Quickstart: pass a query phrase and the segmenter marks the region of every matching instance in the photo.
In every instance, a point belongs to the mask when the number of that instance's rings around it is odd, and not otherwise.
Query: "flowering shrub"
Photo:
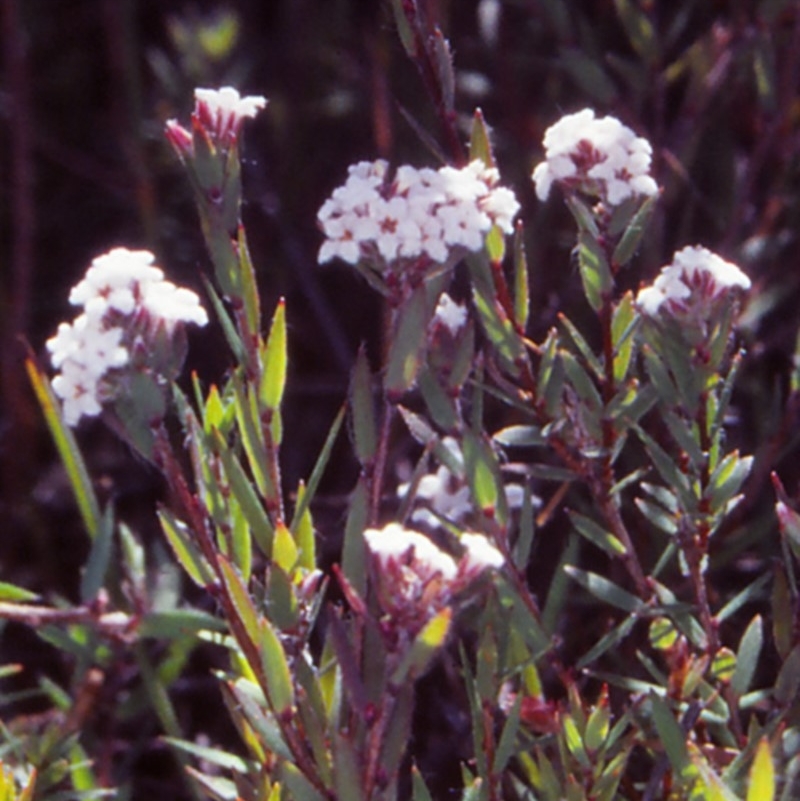
[[[149,252],[116,248],[97,258],[69,297],[83,312],[47,342],[54,379],[31,359],[27,368],[65,465],[92,544],[77,606],[40,604],[22,588],[4,584],[0,614],[12,620],[49,623],[48,637],[79,655],[88,677],[110,648],[133,650],[169,746],[187,768],[197,798],[279,801],[430,799],[436,775],[417,740],[422,688],[441,674],[464,741],[451,748],[463,800],[594,801],[676,799],[792,800],[800,787],[800,631],[797,624],[800,516],[776,474],[773,532],[781,558],[726,586],[715,582],[716,539],[736,517],[756,461],[731,445],[739,370],[745,354],[738,316],[754,288],[744,271],[701,245],[684,246],[648,285],[657,265],[636,262],[661,197],[649,142],[616,119],[585,108],[548,128],[532,179],[540,202],[565,202],[575,222],[574,254],[582,295],[579,317],[567,308],[539,342],[529,338],[531,279],[525,245],[522,205],[501,179],[482,114],[473,115],[467,158],[436,169],[360,161],[321,206],[319,262],[357,271],[386,303],[387,336],[381,364],[371,364],[363,348],[355,358],[347,397],[306,480],[289,489],[280,470],[291,433],[284,425],[292,309],[279,300],[266,327],[242,212],[241,161],[244,121],[266,108],[266,100],[225,89],[197,89],[190,129],[168,121],[167,136],[191,183],[214,281],[206,281],[207,299],[229,354],[229,371],[214,384],[179,379],[187,351],[187,323],[204,326],[209,318],[197,295],[166,280]],[[159,609],[138,537],[98,500],[72,429],[100,415],[161,476],[167,490],[157,518],[174,562],[202,600]],[[185,738],[164,689],[200,642],[213,644],[220,661],[214,677],[240,741],[234,750]],[[76,797],[99,797],[107,791],[88,769],[78,721],[42,738],[47,747],[19,765],[20,782],[0,772],[10,795],[58,797],[68,780]],[[397,2],[394,13],[403,44],[429,84],[446,124],[453,90],[447,42],[413,3]],[[344,429],[360,470],[338,524],[320,524],[318,491]],[[556,571],[542,596],[533,590],[541,529],[562,509],[568,524]],[[154,637],[170,655],[155,671],[142,644]],[[332,566],[317,548],[338,533],[341,543]],[[402,438],[416,458],[403,469],[394,440]]]

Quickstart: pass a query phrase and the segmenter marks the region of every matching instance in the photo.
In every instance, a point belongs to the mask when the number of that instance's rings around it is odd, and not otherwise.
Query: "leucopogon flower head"
[[[738,267],[702,246],[688,246],[675,253],[672,263],[663,267],[653,284],[640,290],[635,302],[643,313],[654,318],[661,312],[681,317],[691,316],[702,319],[708,316],[717,302],[730,295],[748,290],[751,285],[750,278]]]
[[[204,132],[213,145],[225,151],[230,150],[238,140],[244,119],[253,118],[267,105],[267,99],[262,96],[241,96],[236,88],[226,86],[219,89],[197,88],[194,93],[195,105],[192,117],[193,127]],[[166,135],[175,149],[182,158],[191,157],[194,153],[194,145],[191,132],[179,124],[177,120],[169,120],[166,124]]]
[[[324,263],[337,258],[354,265],[363,259],[380,272],[388,269],[395,270],[422,258],[429,263],[444,264],[454,255],[477,251],[483,247],[486,234],[494,226],[510,234],[519,206],[513,191],[498,185],[499,173],[477,159],[462,169],[446,166],[437,170],[401,165],[391,177],[387,162],[380,160],[373,162],[361,162],[349,167],[347,181],[335,190],[318,211],[318,221],[326,238],[319,251],[319,262]]]
[[[95,258],[83,278],[70,292],[70,303],[82,307],[82,312],[70,323],[60,323],[56,334],[45,343],[53,366],[61,371],[52,381],[54,392],[62,401],[65,422],[74,427],[83,416],[96,416],[115,395],[114,377],[126,369],[137,369],[147,362],[148,343],[157,338],[172,339],[187,322],[204,326],[208,318],[195,293],[165,280],[163,271],[154,265],[155,257],[149,251],[115,248]]]
[[[537,165],[532,175],[539,200],[546,200],[554,183],[558,183],[568,189],[596,197],[608,206],[616,206],[633,196],[651,196],[657,194],[658,186],[650,174],[652,150],[650,143],[612,116],[596,118],[593,110],[585,109],[579,112],[567,115],[546,130],[544,138],[545,160]]]
[[[465,533],[459,538],[464,551],[458,562],[422,533],[407,529],[397,523],[391,523],[380,529],[368,529],[364,531],[364,540],[375,564],[378,593],[382,608],[392,619],[394,623],[411,636],[431,617],[451,602],[454,595],[464,589],[486,571],[500,569],[506,561],[503,556],[483,534]]]

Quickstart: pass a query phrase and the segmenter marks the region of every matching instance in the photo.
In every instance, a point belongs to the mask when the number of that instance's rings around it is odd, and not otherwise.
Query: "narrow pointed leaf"
[[[262,372],[259,390],[259,399],[263,407],[272,411],[278,411],[285,389],[288,363],[285,301],[281,299],[278,304],[272,320],[270,332],[261,354]]]
[[[172,551],[180,565],[182,566],[194,583],[203,588],[209,586],[213,580],[213,571],[192,540],[184,523],[175,518],[167,509],[161,508],[158,512],[159,521]]]

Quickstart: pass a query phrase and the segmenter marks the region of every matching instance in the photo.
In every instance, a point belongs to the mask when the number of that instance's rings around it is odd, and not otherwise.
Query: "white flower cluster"
[[[650,174],[652,149],[650,143],[613,117],[596,118],[591,108],[565,116],[545,131],[544,141],[546,160],[537,165],[532,176],[539,199],[546,201],[553,183],[561,183],[572,189],[597,197],[610,206],[615,206],[635,195],[653,196],[658,192],[658,186]]]
[[[435,529],[442,527],[442,518],[457,525],[468,517],[473,511],[472,497],[469,488],[464,480],[453,474],[446,465],[441,464],[435,472],[424,475],[417,484],[414,496],[415,500],[422,501],[424,505],[418,506],[412,511],[410,518],[413,522]],[[521,485],[508,483],[505,487],[506,502],[510,508],[521,508],[525,492]],[[457,441],[451,437],[444,437],[441,442],[456,463],[463,465],[463,453]],[[404,483],[398,486],[397,495],[403,499],[410,491],[410,484]]]
[[[734,264],[726,261],[716,254],[701,246],[688,246],[675,253],[672,263],[663,268],[651,286],[643,288],[637,295],[636,304],[642,312],[653,317],[663,310],[681,314],[696,306],[701,312],[711,303],[730,292],[738,290],[745,291],[751,287],[751,280]]]
[[[83,308],[83,312],[71,323],[61,323],[55,336],[46,342],[53,366],[61,371],[52,381],[53,389],[62,400],[65,421],[70,425],[76,425],[82,416],[96,416],[101,412],[103,402],[110,399],[112,390],[107,380],[109,372],[129,366],[131,358],[131,346],[140,344],[131,340],[131,330],[155,332],[160,325],[170,336],[179,323],[207,324],[208,318],[196,294],[165,280],[163,271],[154,265],[154,255],[147,251],[132,251],[125,248],[116,248],[94,259],[84,277],[70,292],[70,303]]]
[[[460,536],[464,552],[459,561],[440,549],[426,536],[416,531],[406,529],[397,523],[391,523],[380,529],[366,529],[363,535],[367,546],[377,564],[378,588],[384,610],[394,616],[398,624],[413,628],[419,627],[426,619],[449,603],[454,593],[464,588],[485,571],[501,568],[505,562],[503,555],[483,534],[465,533]]]
[[[445,264],[455,249],[478,251],[483,247],[485,235],[495,225],[507,234],[513,230],[513,219],[520,208],[513,191],[498,185],[499,173],[478,159],[461,169],[446,166],[438,170],[400,166],[390,181],[387,162],[380,160],[375,162],[361,162],[350,167],[347,182],[336,189],[320,208],[318,219],[326,238],[319,252],[319,263],[325,263],[337,257],[353,265],[365,258],[382,268],[402,261],[425,257],[434,263]]]

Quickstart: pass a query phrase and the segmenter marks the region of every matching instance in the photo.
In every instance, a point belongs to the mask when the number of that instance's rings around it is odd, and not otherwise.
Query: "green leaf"
[[[213,583],[213,571],[192,540],[188,531],[186,524],[174,517],[170,511],[162,507],[157,512],[160,523],[171,549],[177,560],[195,584],[203,588]]]
[[[649,697],[654,725],[658,733],[660,742],[665,748],[674,772],[681,776],[689,764],[689,757],[686,745],[686,738],[678,722],[675,718],[672,711],[665,700],[651,691]]]
[[[222,328],[226,340],[238,364],[243,366],[249,363],[247,350],[222,300],[209,280],[205,276],[201,276],[208,296],[211,301],[216,316]]]
[[[614,380],[618,385],[623,383],[627,377],[634,350],[635,339],[634,334],[639,320],[635,307],[632,292],[626,292],[617,305],[613,312],[611,330],[613,353],[613,368]]]
[[[481,109],[476,109],[473,115],[470,138],[469,153],[470,162],[479,159],[488,167],[495,167],[489,132]]]
[[[255,271],[250,255],[244,226],[240,223],[238,227],[238,244],[239,266],[242,284],[242,297],[249,334],[254,336],[260,329],[261,312],[260,307],[260,300],[257,285]]]
[[[278,304],[272,320],[269,336],[260,354],[262,369],[259,390],[259,400],[263,407],[274,412],[279,409],[285,389],[288,363],[285,302],[282,298]]]
[[[16,585],[6,582],[0,582],[0,601],[5,602],[26,602],[35,600],[40,597],[39,595]]]
[[[94,599],[99,591],[103,586],[113,550],[114,520],[113,507],[109,503],[104,514],[100,531],[93,541],[81,579],[80,595],[82,603],[87,603]]]
[[[540,427],[531,425],[513,425],[502,429],[493,435],[492,439],[499,444],[506,447],[522,447],[547,446],[547,440],[543,435]]]
[[[610,295],[613,287],[613,280],[610,268],[605,253],[595,237],[583,230],[579,235],[578,242],[578,262],[585,295],[589,303],[595,311],[600,311],[605,301],[606,297]]]
[[[561,723],[563,735],[569,752],[573,755],[581,766],[585,769],[590,769],[592,764],[588,754],[586,751],[581,734],[572,716],[566,714],[561,717]]]
[[[203,761],[222,768],[243,774],[248,773],[249,765],[245,760],[238,756],[219,749],[201,745],[197,743],[167,736],[162,740],[180,750]]]
[[[597,641],[594,646],[579,659],[576,665],[577,669],[581,670],[597,660],[601,656],[613,648],[614,648],[626,638],[632,629],[637,618],[632,615],[625,618],[616,626]]]
[[[362,466],[370,462],[374,458],[377,446],[377,434],[371,376],[364,346],[362,345],[359,349],[351,379],[350,388],[350,405],[352,410],[354,443],[356,456]]]
[[[473,300],[480,321],[486,336],[491,344],[503,361],[506,368],[513,373],[517,372],[516,362],[524,358],[525,353],[522,340],[511,321],[495,298],[480,291],[475,283],[473,283]]]
[[[297,523],[292,530],[296,540],[299,552],[299,564],[308,571],[314,570],[316,566],[316,547],[313,523],[310,511],[307,502],[304,506],[304,511]],[[298,507],[302,502],[307,491],[302,481],[298,485],[297,497]]]
[[[569,514],[571,521],[579,533],[598,547],[613,557],[619,557],[626,555],[626,549],[622,542],[615,536],[604,529],[594,521],[574,511],[570,511]]]
[[[726,456],[719,464],[712,474],[709,483],[711,509],[716,510],[723,509],[726,504],[737,494],[750,472],[754,460],[753,456],[740,457],[738,451],[734,451]]]
[[[748,603],[757,599],[773,577],[771,573],[765,573],[738,593],[729,601],[725,605],[715,616],[715,620],[717,624],[721,623],[730,617],[743,606]]]
[[[260,640],[260,617],[254,605],[247,587],[238,571],[228,558],[219,553],[217,559],[228,595],[233,605],[240,624],[249,638],[252,646],[257,646]],[[238,631],[238,627],[232,630]]]
[[[91,538],[96,538],[102,530],[103,519],[87,468],[71,430],[64,422],[60,410],[60,404],[53,392],[50,383],[45,374],[41,372],[33,359],[28,358],[25,363],[29,378],[64,467],[84,525]]]
[[[453,398],[440,384],[434,372],[426,366],[420,372],[418,378],[419,389],[422,395],[429,413],[435,424],[445,431],[451,431],[457,428],[459,420],[458,410]]]
[[[364,596],[366,592],[367,558],[363,532],[367,528],[369,511],[369,498],[366,480],[362,475],[359,480],[351,498],[345,526],[344,542],[342,556],[342,568],[344,575],[359,595]]]
[[[278,636],[267,618],[262,618],[260,622],[260,639],[262,663],[273,713],[279,717],[290,712],[294,703],[294,688],[286,654]]]
[[[274,529],[265,509],[252,484],[238,460],[232,453],[220,432],[214,428],[212,435],[216,449],[219,454],[231,490],[243,513],[253,537],[265,556],[270,557],[272,553],[272,545],[274,537]]]
[[[763,644],[763,629],[761,615],[756,615],[751,621],[741,639],[737,653],[737,660],[736,669],[731,680],[731,687],[734,693],[740,697],[748,690],[753,679]]]
[[[513,257],[514,275],[513,279],[514,293],[514,321],[518,329],[523,332],[526,330],[530,311],[530,295],[528,266],[523,233],[523,225],[520,221],[516,226],[513,245]]]
[[[418,42],[414,30],[417,24],[415,5],[406,6],[403,0],[392,0],[392,7],[399,38],[408,56],[414,61],[418,55]]]
[[[433,799],[422,775],[416,765],[412,765],[412,801],[433,801]]]
[[[506,518],[505,497],[496,456],[489,445],[482,439],[473,433],[468,431],[464,435],[462,443],[466,473],[471,493],[477,507],[502,521]]]
[[[313,499],[329,461],[334,444],[344,421],[347,408],[343,405],[330,427],[328,434],[313,468],[304,493],[302,497],[298,497],[290,529],[294,533]]]
[[[248,462],[260,494],[269,503],[280,504],[276,489],[272,484],[268,474],[269,458],[254,393],[250,392],[238,371],[232,378],[236,416],[244,448],[248,458]]]
[[[764,736],[758,744],[749,777],[749,783],[746,801],[774,801],[776,786],[775,768],[768,739]]]
[[[392,675],[391,682],[397,686],[404,684],[409,678],[414,679],[419,678],[426,671],[435,655],[443,646],[449,633],[452,619],[452,608],[445,607],[430,619],[416,636],[411,646]]]
[[[162,639],[175,639],[181,637],[192,637],[200,631],[210,631],[223,632],[227,631],[227,626],[224,621],[217,617],[197,609],[185,608],[169,610],[148,612],[142,617],[137,633],[142,637],[152,637]]]
[[[523,694],[519,693],[516,698],[513,705],[506,718],[494,756],[493,773],[498,776],[503,772],[514,753],[519,725]]]
[[[522,508],[520,512],[518,537],[514,545],[513,554],[514,563],[518,569],[524,571],[529,561],[535,530],[535,524],[531,491],[529,487],[525,485]]]
[[[800,691],[800,645],[796,645],[785,659],[776,679],[774,687],[774,695],[777,702],[782,705],[790,704],[796,700]]]
[[[630,261],[636,252],[646,232],[647,226],[660,196],[657,194],[646,198],[631,220],[623,234],[612,255],[612,264],[623,267]]]
[[[596,597],[608,604],[629,613],[636,613],[644,609],[644,603],[636,596],[624,590],[612,582],[600,575],[589,571],[585,571],[569,565],[563,569],[569,576]]]
[[[651,64],[656,63],[659,57],[659,45],[653,25],[647,15],[634,0],[615,0],[615,6],[619,17],[625,29],[632,47],[645,63]]]
[[[275,537],[273,543],[272,559],[275,564],[288,575],[291,575],[298,563],[299,559],[299,551],[295,540],[287,526],[282,522],[279,521],[275,528]]]
[[[366,793],[361,781],[362,772],[353,742],[346,734],[336,733],[333,742],[333,746],[335,786],[336,798],[342,801],[366,801]]]
[[[603,366],[601,362],[594,353],[582,334],[564,314],[558,314],[558,320],[576,347],[583,359],[597,378],[602,380],[605,374]]]
[[[391,397],[399,398],[414,385],[421,365],[427,342],[427,329],[433,310],[430,304],[427,282],[422,282],[413,292],[411,296],[396,313],[389,348],[384,385],[386,393]]]

